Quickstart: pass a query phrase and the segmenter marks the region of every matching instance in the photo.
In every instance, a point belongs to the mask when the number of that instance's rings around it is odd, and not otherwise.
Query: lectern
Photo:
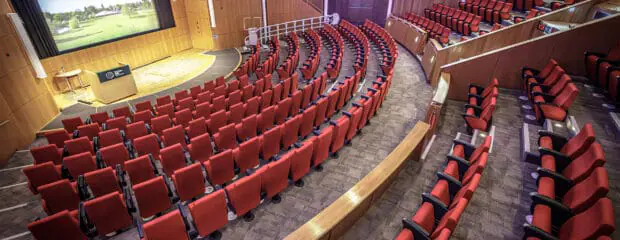
[[[130,65],[121,65],[120,67],[98,72],[94,72],[86,70],[85,73],[86,77],[90,84],[92,90],[97,101],[108,104],[133,95],[137,94],[137,87],[129,66]]]

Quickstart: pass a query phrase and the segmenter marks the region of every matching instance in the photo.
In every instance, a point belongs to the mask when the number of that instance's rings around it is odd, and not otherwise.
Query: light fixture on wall
[[[216,22],[214,9],[213,0],[208,0],[209,13],[210,17],[211,27],[214,28],[216,27]]]
[[[32,66],[35,72],[37,78],[42,79],[47,77],[45,70],[42,65],[30,38],[26,31],[25,27],[23,22],[17,13],[8,13],[7,15],[13,24],[21,41],[24,46],[29,59]]]

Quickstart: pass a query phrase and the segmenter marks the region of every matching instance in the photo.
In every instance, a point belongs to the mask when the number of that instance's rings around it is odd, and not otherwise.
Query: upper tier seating
[[[585,53],[585,60],[587,75],[589,79],[601,88],[608,91],[608,95],[614,100],[618,100],[617,94],[618,90],[617,71],[620,66],[620,41],[616,46],[612,47],[607,54],[602,53],[588,52]]]

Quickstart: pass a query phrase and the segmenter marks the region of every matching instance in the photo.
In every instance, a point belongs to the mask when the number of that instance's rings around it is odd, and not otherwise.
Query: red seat
[[[310,169],[315,137],[311,137],[298,146],[298,148],[290,151],[281,158],[291,158],[291,164],[290,175],[292,180],[296,182],[296,185],[300,186],[303,185],[303,181],[300,179],[308,173]],[[294,153],[290,152],[294,151]]]
[[[86,236],[82,232],[80,228],[80,224],[76,218],[68,211],[64,210],[50,216],[40,219],[28,224],[28,229],[34,238],[40,240],[87,240]]]
[[[600,87],[604,88],[608,88],[608,85],[606,84],[608,72],[609,68],[613,65],[617,66],[620,59],[620,42],[616,46],[612,47],[607,54],[601,53],[591,52],[587,51],[585,54],[585,62],[587,75],[590,80],[598,83]]]
[[[189,238],[186,231],[186,226],[184,222],[185,221],[179,210],[175,210],[164,215],[156,218],[151,221],[144,224],[143,226],[144,236],[143,240],[165,240],[169,239],[188,240]]]
[[[202,168],[200,163],[195,163],[180,169],[176,170],[172,176],[172,179],[176,188],[177,193],[181,201],[189,201],[205,193],[205,179],[202,172]]]
[[[179,91],[174,94],[175,98],[173,100],[174,104],[177,106],[179,105],[179,101],[186,98],[191,97],[188,92],[187,90],[182,90],[180,91]]]
[[[369,120],[369,113],[372,107],[372,102],[373,102],[372,98],[364,98],[364,96],[362,96],[363,100],[358,105],[362,106],[362,113],[360,122],[360,126],[357,128],[361,130],[362,128],[368,124]]]
[[[153,110],[152,104],[151,104],[150,100],[145,100],[147,101],[140,102],[136,104],[135,105],[136,112],[148,111],[152,112]]]
[[[101,126],[110,118],[107,112],[103,111],[105,112],[101,112],[90,114],[90,119],[92,123],[97,124],[100,126]]]
[[[193,113],[194,118],[200,118],[209,119],[211,115],[211,104],[208,102],[203,102],[205,103],[201,103],[196,106],[196,110]]]
[[[233,150],[233,158],[235,162],[237,167],[239,168],[240,172],[244,172],[249,169],[253,168],[259,165],[259,155],[261,148],[260,141],[260,137],[254,137],[240,144],[239,147]]]
[[[226,197],[224,190],[220,189],[189,204],[188,207],[199,235],[203,237],[206,237],[212,234],[218,235],[220,234],[214,234],[219,229],[224,228],[228,221],[228,215]]]
[[[69,155],[72,155],[84,152],[88,152],[92,154],[93,155],[95,154],[94,150],[93,145],[91,142],[87,137],[79,137],[81,138],[72,139],[65,142],[65,147]]]
[[[221,127],[225,126],[228,120],[228,116],[226,112],[224,110],[220,110],[220,111],[213,113],[207,121],[207,125],[209,133],[213,135],[218,132]]]
[[[289,110],[289,116],[293,116],[299,113],[301,108],[303,95],[302,91],[296,90],[292,92],[291,97],[291,107]]]
[[[158,135],[162,135],[164,130],[169,128],[172,127],[172,122],[170,118],[166,115],[162,116],[160,116],[152,119],[151,122],[151,132],[154,133]]]
[[[185,128],[185,132],[186,132],[189,139],[199,136],[203,134],[207,133],[207,127],[205,119],[202,117],[200,117],[189,122],[188,126]]]
[[[104,236],[110,233],[115,232],[130,227],[133,223],[131,215],[129,213],[122,194],[115,192],[85,202],[84,207],[89,220],[93,223],[99,236]]]
[[[327,97],[328,103],[325,115],[325,118],[329,119],[330,118],[334,115],[336,110],[338,101],[339,101],[340,91],[335,88],[334,87],[330,93],[329,93]],[[316,122],[315,121],[315,126],[318,126]]]
[[[174,116],[174,105],[171,103],[164,105],[158,105],[156,108],[156,112],[158,117],[164,116],[168,116],[169,118],[173,118]]]
[[[47,184],[38,187],[37,190],[40,193],[43,210],[49,215],[55,214],[64,210],[72,211],[78,209],[80,201],[76,186],[70,183],[69,180],[63,179]]]
[[[127,128],[125,132],[125,136],[128,140],[132,140],[132,141],[139,137],[146,136],[149,132],[149,130],[146,125],[144,121],[140,121],[127,125]]]
[[[533,88],[533,85],[543,85],[550,86],[555,84],[560,78],[562,76],[566,73],[565,72],[560,66],[555,66],[551,72],[544,78],[532,76],[525,75],[527,72],[532,70],[524,70],[525,85],[524,88],[525,88],[527,93],[531,93],[531,88]]]
[[[165,211],[172,206],[170,201],[169,196],[168,188],[166,184],[163,175],[132,186],[140,214],[141,218],[147,218],[154,215]]]
[[[146,181],[156,177],[154,163],[150,155],[144,155],[134,159],[128,160],[125,164],[125,170],[128,175],[132,185],[135,185]]]
[[[445,230],[454,231],[455,228],[469,201],[465,199],[460,199],[455,205],[454,207],[449,208],[447,212],[441,217],[436,227],[433,230],[434,219],[440,216],[433,216],[434,208],[432,204],[428,202],[423,203],[414,216],[410,219],[404,219],[403,222],[405,226],[404,231],[408,231],[413,232],[414,236],[419,235],[420,238],[438,239],[442,235],[446,234]]]
[[[254,97],[254,89],[252,85],[249,85],[242,88],[242,102],[246,103],[250,98]]]
[[[496,98],[492,97],[487,101],[483,101],[482,105],[478,108],[470,107],[466,107],[466,113],[462,115],[465,120],[469,130],[474,130],[487,131],[490,126],[490,124],[496,104]]]
[[[98,124],[94,123],[91,124],[78,126],[77,128],[78,134],[77,136],[80,137],[88,137],[89,140],[92,141],[94,137],[97,137],[100,131],[101,132],[102,131],[100,126]]]
[[[159,156],[161,145],[157,136],[158,135],[152,134],[150,134],[145,136],[137,138],[133,141],[133,146],[136,154],[139,156],[150,154],[155,158],[159,158]]]
[[[261,93],[260,98],[260,110],[262,111],[272,105],[273,91],[271,90],[266,90],[265,92]]]
[[[172,176],[173,172],[177,170],[186,166],[186,159],[184,151],[182,145],[177,143],[177,144],[172,145],[165,148],[161,149],[160,154],[160,159],[162,167],[166,175]]]
[[[268,129],[269,129],[274,126],[275,116],[275,106],[269,106],[261,111],[261,113],[259,114],[257,119],[258,123],[257,127],[259,132],[263,133]]]
[[[267,131],[261,136],[259,136],[259,141],[260,141],[259,145],[261,146],[261,153],[262,159],[267,160],[271,159],[279,153],[280,149],[281,139],[282,133],[281,126],[277,126]]]
[[[66,157],[63,160],[63,164],[67,169],[69,173],[73,179],[77,179],[77,177],[84,174],[88,172],[94,171],[97,169],[96,160],[91,154],[87,152],[82,153]]]
[[[345,137],[349,129],[350,121],[349,117],[345,116],[340,117],[339,119],[335,121],[331,121],[330,123],[334,128],[334,130],[332,142],[330,148],[330,152],[335,155],[344,145],[345,141]]]
[[[75,117],[73,118],[69,118],[61,120],[62,123],[64,128],[67,132],[72,133],[76,130],[77,130],[77,127],[84,124],[84,123],[80,117]]]
[[[34,164],[41,164],[47,162],[51,162],[55,165],[61,165],[63,156],[63,149],[58,147],[53,144],[49,144],[43,146],[30,148],[30,152],[34,160]],[[69,140],[65,143],[74,142],[76,141]],[[88,141],[85,137],[86,141]]]
[[[246,117],[259,114],[259,109],[260,101],[259,97],[253,97],[249,99],[245,104],[246,111],[245,116]]]
[[[124,140],[120,130],[118,129],[113,129],[109,130],[103,131],[99,133],[99,137],[95,137],[96,140],[94,142],[95,146],[100,147],[105,147],[120,143],[124,143]]]
[[[175,144],[180,144],[185,148],[187,144],[185,132],[183,126],[178,125],[180,126],[176,126],[163,130],[163,135],[162,133],[161,139],[165,147],[166,146],[171,146]]]
[[[231,124],[236,124],[241,123],[242,119],[245,117],[245,113],[246,109],[245,108],[245,104],[241,103],[238,103],[230,107],[230,109],[228,113],[228,123]]]
[[[207,161],[202,163],[207,171],[207,176],[209,180],[212,185],[221,185],[231,180],[235,176],[234,169],[233,151],[229,149],[217,154],[213,156]]]
[[[266,193],[265,198],[268,199],[272,199],[273,202],[278,203],[280,199],[279,193],[285,190],[288,186],[288,180],[289,170],[291,166],[291,158],[282,158],[282,159],[272,162],[260,168],[255,174],[260,175],[261,180],[262,190]]]
[[[64,146],[64,142],[71,139],[72,136],[64,129],[59,129],[61,130],[57,130],[49,131],[44,134],[49,144],[53,144],[57,146],[59,148],[63,148]]]
[[[156,98],[156,104],[157,106],[161,106],[173,103],[172,100],[171,96],[167,95],[163,96]]]
[[[120,184],[115,171],[110,167],[101,169],[85,173],[84,178],[95,198],[96,197],[100,197],[113,192],[123,193],[119,185]]]
[[[302,95],[301,108],[305,108],[308,107],[308,106],[312,100],[311,97],[312,97],[313,89],[313,83],[312,83],[305,85],[302,91]]]
[[[234,105],[240,103],[242,103],[242,99],[241,92],[240,90],[237,90],[233,92],[229,94],[229,95],[225,102],[225,106],[228,108],[229,108]]]
[[[107,120],[104,126],[104,130],[115,129],[117,129],[125,131],[128,123],[126,118],[124,117],[117,117],[115,118],[114,118]]]
[[[146,110],[144,111],[136,112],[134,115],[134,122],[139,122],[141,121],[148,124],[151,124],[151,120],[153,117],[153,115],[151,111]]]
[[[329,148],[333,139],[334,126],[328,126],[320,131],[320,135],[317,131],[315,134],[317,137],[314,141],[314,149],[312,157],[312,166],[320,168],[319,166],[328,158],[329,154]]]
[[[210,92],[203,92],[198,94],[196,99],[195,102],[196,107],[201,104],[206,103],[211,103],[212,95],[214,95]]]
[[[251,210],[255,208],[260,204],[261,198],[261,174],[253,174],[236,181],[225,188],[229,201],[236,215],[239,216],[245,215],[244,217],[246,221],[250,221],[254,218]]]
[[[303,116],[299,114],[285,122],[282,128],[282,137],[281,142],[283,147],[288,148],[292,146],[298,139],[298,133],[302,122]]]
[[[22,171],[28,180],[28,186],[33,194],[38,194],[37,188],[44,185],[58,181],[62,179],[61,174],[58,168],[51,162],[46,162],[44,163],[38,164],[26,167]],[[90,154],[86,153],[91,158]]]
[[[286,120],[288,116],[291,106],[291,98],[284,98],[286,99],[282,100],[277,104],[275,114],[275,123],[278,125],[283,124]]]
[[[113,109],[113,115],[115,118],[118,117],[122,117],[129,118],[131,119],[133,114],[129,106],[126,106],[122,107]]]
[[[231,149],[235,148],[237,144],[237,141],[235,124],[228,124],[228,125],[221,127],[218,132],[214,134],[213,138],[214,138],[215,145],[218,150]]]
[[[271,91],[272,91],[271,105],[277,105],[277,104],[282,98],[282,94],[281,96],[282,90],[282,86],[279,82],[278,84],[274,85]]]
[[[200,85],[196,85],[196,86],[190,88],[190,94],[192,98],[192,99],[196,100],[197,99],[199,94],[203,93],[202,87]]]
[[[349,143],[351,142],[353,137],[357,134],[358,130],[359,123],[361,120],[362,111],[363,111],[361,107],[359,107],[359,105],[352,108],[351,107],[350,113],[348,112],[343,112],[343,115],[345,115],[349,116],[350,120],[349,129],[348,127],[347,133],[345,137],[345,143]]]
[[[118,144],[112,145],[107,147],[101,148],[98,153],[98,156],[105,165],[116,169],[118,164],[124,171],[125,165],[124,167],[125,161],[130,159],[129,153],[122,142]]]
[[[193,115],[191,110],[189,109],[185,109],[175,112],[174,116],[173,121],[175,125],[182,125],[183,127],[187,127],[187,126],[192,119],[193,119]]]
[[[312,132],[317,111],[317,107],[316,106],[312,106],[308,108],[307,108],[303,113],[298,135],[304,138],[310,134]]]
[[[579,91],[576,86],[572,83],[568,83],[564,89],[555,97],[551,98],[540,96],[534,96],[535,109],[536,115],[538,120],[539,118],[542,122],[543,118],[558,121],[562,121],[566,118],[568,109],[572,105],[573,101],[578,97]]]
[[[328,98],[324,97],[317,101],[316,106],[317,107],[316,114],[314,120],[314,127],[318,127],[325,122],[327,118],[328,107]]]
[[[177,112],[183,110],[189,110],[190,112],[194,110],[195,108],[195,101],[191,98],[193,97],[189,97],[179,100],[177,109]]]
[[[212,156],[213,152],[210,135],[207,133],[202,134],[191,139],[191,144],[188,145],[188,150],[190,154],[192,160],[197,161],[204,162],[208,160]]]
[[[556,167],[555,171],[561,173],[565,177],[575,182],[579,182],[589,176],[595,168],[603,166],[606,162],[603,150],[600,144],[595,142],[591,144],[589,148],[582,154],[576,158],[572,160],[562,159],[561,157],[555,156],[555,163]]]
[[[258,124],[257,115],[252,115],[243,119],[241,123],[235,126],[236,130],[236,134],[238,138],[242,141],[255,137],[257,134],[257,126]]]

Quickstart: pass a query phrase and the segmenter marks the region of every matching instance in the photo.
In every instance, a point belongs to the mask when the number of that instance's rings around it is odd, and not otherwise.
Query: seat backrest
[[[240,102],[234,105],[230,106],[229,110],[228,123],[232,123],[236,124],[240,123],[245,116],[245,110],[246,112],[245,105],[245,104]]]
[[[463,198],[456,203],[455,207],[450,208],[444,215],[440,220],[438,224],[435,229],[431,235],[431,238],[434,239],[440,235],[443,229],[447,229],[453,231],[455,228],[469,201]]]
[[[213,135],[214,134],[218,132],[220,128],[226,125],[228,119],[227,114],[225,110],[221,110],[217,112],[212,114],[211,115],[210,119],[207,120],[207,125],[209,133]]]
[[[239,139],[244,140],[251,138],[256,136],[256,134],[258,123],[258,118],[256,114],[247,117],[242,120],[241,123],[236,125],[236,134]]]
[[[275,119],[276,124],[281,124],[285,122],[290,110],[292,102],[292,99],[288,97],[278,102],[276,106]]]
[[[152,119],[151,122],[151,131],[156,134],[161,135],[165,129],[167,129],[171,127],[172,126],[172,122],[169,116],[168,115],[164,115]]]
[[[236,90],[232,92],[231,92],[226,100],[226,106],[229,107],[236,104],[241,103],[242,99],[241,90]]]
[[[96,138],[101,130],[101,129],[100,125],[96,123],[92,123],[92,124],[77,126],[79,137],[88,137],[88,139],[92,141],[95,136]]]
[[[158,138],[156,134],[153,133],[148,135],[136,138],[133,142],[133,146],[137,153],[139,157],[140,156],[150,154],[154,157],[157,158],[159,157],[160,149],[160,144]]]
[[[153,240],[173,239],[184,240],[189,240],[188,235],[186,231],[186,226],[183,218],[179,210],[175,210],[162,216],[157,217],[151,221],[147,222],[143,225],[143,229],[145,237],[144,239]]]
[[[99,149],[99,154],[106,165],[115,169],[118,164],[121,164],[121,169],[125,169],[124,168],[125,161],[129,160],[129,153],[128,151],[123,143],[120,143]]]
[[[207,128],[205,119],[202,117],[200,117],[189,122],[188,127],[184,130],[186,130],[187,135],[190,139],[206,133],[207,133]]]
[[[51,162],[56,165],[62,164],[62,149],[58,148],[56,145],[52,144],[42,146],[38,147],[34,147],[29,150],[32,155],[34,160],[34,164],[39,164],[47,162]],[[66,143],[71,142],[69,139]]]
[[[106,121],[105,128],[106,130],[113,129],[126,130],[127,120],[125,117],[117,117],[115,118],[109,119]]]
[[[78,222],[67,210],[64,210],[52,215],[33,222],[27,225],[30,232],[34,237],[36,239],[42,240],[47,239],[55,239],[56,236],[58,239],[75,240],[82,240],[87,238],[81,231],[80,226]]]
[[[578,88],[572,83],[568,83],[565,88],[561,91],[559,95],[556,96],[553,102],[554,103],[559,106],[560,106],[566,110],[571,106],[573,102],[577,97],[579,93],[579,92]]]
[[[578,134],[568,140],[565,145],[561,148],[560,152],[561,152],[567,155],[572,159],[576,158],[586,151],[595,140],[595,134],[591,123],[586,123],[579,132]]]
[[[91,114],[90,113],[90,118],[93,123],[98,124],[101,126],[102,125],[109,119],[109,117],[108,113],[104,111],[105,112],[99,112]]]
[[[98,197],[114,192],[122,193],[116,173],[112,167],[109,167],[85,173],[84,178],[94,196]]]
[[[176,112],[175,113],[174,121],[176,125],[182,125],[183,127],[187,127],[188,123],[193,119],[192,111],[191,110],[186,108],[186,109],[181,110]]]
[[[169,197],[168,187],[167,186],[164,179],[164,176],[159,176],[138,184],[132,186],[140,214],[141,218],[147,218],[154,215],[158,213],[164,212],[172,206]]]
[[[182,90],[180,91],[179,91],[174,94],[175,98],[175,100],[180,101],[178,100],[184,99],[188,97],[190,97],[190,96],[187,91],[188,90]]]
[[[153,108],[150,100],[146,100],[142,102],[140,102],[136,104],[135,105],[136,112],[147,111],[145,110],[152,111],[153,111]]]
[[[567,74],[563,74],[559,79],[551,88],[547,93],[548,94],[553,96],[557,96],[568,83],[573,81],[572,80],[571,77]]]
[[[184,150],[181,144],[178,143],[161,149],[160,154],[160,160],[164,171],[168,176],[172,176],[173,172],[181,168],[185,167],[186,163]]]
[[[162,139],[163,144],[164,142],[164,146],[171,146],[175,144],[181,144],[182,146],[186,146],[185,133],[183,126],[178,125],[173,127],[163,130]]]
[[[573,160],[562,172],[564,176],[576,182],[580,182],[581,181],[591,174],[593,170],[597,167],[603,166],[606,161],[603,149],[599,143],[595,142],[590,145],[590,146],[585,152]]]
[[[38,193],[37,188],[46,184],[51,183],[58,181],[62,179],[60,173],[52,162],[46,162],[39,164],[33,165],[23,168],[22,171],[27,178],[30,188],[33,193]]]
[[[130,124],[128,124],[125,133],[125,137],[129,140],[134,140],[139,137],[146,136],[148,133],[145,122],[141,121]]]
[[[245,115],[246,117],[251,115],[258,114],[259,112],[260,98],[255,96],[249,99],[248,100],[245,104],[246,111]]]
[[[202,92],[197,95],[196,103],[196,106],[205,103],[210,103],[212,98],[212,93],[210,92]]]
[[[217,148],[217,149],[221,150],[226,149],[231,149],[235,148],[237,144],[236,131],[235,124],[232,123],[227,125],[220,128],[218,132],[214,134],[214,141]]]
[[[302,121],[303,115],[299,114],[294,117],[291,118],[284,123],[282,130],[282,137],[281,142],[283,147],[289,147],[293,145],[298,139],[298,134]]]
[[[241,216],[245,214],[258,206],[260,202],[261,186],[261,178],[260,174],[252,174],[236,181],[225,188],[229,201],[237,216]]]
[[[345,136],[347,132],[349,127],[350,121],[349,117],[344,115],[335,121],[331,121],[331,123],[330,124],[334,126],[334,130],[332,142],[330,146],[330,152],[334,153],[339,151],[344,145],[345,140]]]
[[[193,219],[197,230],[200,236],[206,237],[217,230],[223,228],[228,222],[228,215],[226,197],[224,190],[220,189],[193,202],[188,205],[189,210]]]
[[[143,110],[145,111],[140,111],[135,113],[134,116],[134,122],[138,122],[142,121],[149,124],[151,123],[151,119],[153,118],[153,115],[151,111],[149,110]]]
[[[314,126],[317,127],[324,123],[327,117],[328,109],[330,105],[331,105],[329,100],[328,102],[329,97],[325,97],[318,100],[316,106],[317,107],[316,114],[314,120]],[[334,94],[332,98],[337,100],[337,95]]]
[[[172,177],[177,193],[181,201],[188,201],[194,198],[199,196],[205,192],[205,179],[203,175],[201,163],[195,163],[188,166],[182,168],[175,171]]]
[[[186,109],[192,111],[190,110],[194,110],[195,106],[195,103],[192,97],[189,97],[179,100],[178,105],[177,111]]]
[[[280,144],[282,134],[282,130],[281,126],[277,126],[271,129],[270,129],[263,134],[260,138],[260,145],[262,146],[261,151],[261,155],[263,159],[270,159],[277,154],[280,150]]]
[[[314,84],[312,83],[305,85],[303,89],[302,90],[302,95],[301,108],[305,108],[310,104],[313,91],[313,88]]]
[[[171,103],[164,105],[159,105],[156,107],[157,115],[158,116],[163,116],[167,115],[169,118],[173,118],[174,116],[174,105]]]
[[[312,160],[312,166],[316,166],[324,162],[328,158],[329,154],[329,147],[331,144],[333,138],[334,126],[329,126],[323,129],[322,129],[320,133],[316,139],[314,143],[314,150]]]
[[[269,199],[273,197],[284,190],[288,187],[288,178],[289,172],[291,165],[291,158],[282,158],[278,160],[270,163],[263,167],[258,170],[256,174],[260,175],[262,189],[266,194],[265,198]]]
[[[196,118],[200,118],[209,119],[211,114],[211,104],[208,102],[203,102],[205,103],[201,103],[196,106],[196,110],[193,113],[194,117]]]
[[[156,104],[157,106],[161,106],[169,104],[173,103],[172,102],[172,100],[171,96],[168,95],[164,95],[166,96],[163,96],[156,98]]]
[[[115,192],[85,202],[84,206],[89,220],[93,223],[99,236],[104,236],[110,233],[123,229],[132,225],[133,223],[132,218],[129,214],[122,194]]]
[[[66,167],[73,179],[77,179],[77,177],[88,172],[96,170],[97,168],[95,161],[90,153],[86,152],[81,153],[66,157],[63,160],[63,165]]]
[[[44,210],[50,215],[64,210],[68,210],[70,211],[78,209],[80,200],[76,189],[67,179],[63,179],[47,184],[38,187],[37,190],[40,194],[41,198],[43,202]]]
[[[589,208],[598,200],[606,196],[609,190],[608,174],[604,167],[596,167],[590,175],[567,191],[562,198],[562,202],[576,213],[580,213]]]
[[[196,86],[190,88],[190,94],[193,99],[197,99],[199,94],[203,92],[202,87],[200,85],[196,85]]]
[[[72,139],[65,142],[66,148],[69,155],[72,155],[84,152],[89,152],[94,155],[94,151],[93,146],[91,142],[87,137],[79,137],[81,138]]]
[[[119,108],[113,109],[113,113],[114,117],[131,117],[132,115],[131,108],[130,110],[129,106],[124,106]]]
[[[259,165],[259,155],[261,148],[260,141],[260,137],[254,137],[240,144],[239,147],[233,150],[233,157],[236,164],[240,172],[244,172],[249,169],[253,168]]]
[[[207,133],[202,134],[191,139],[191,144],[188,145],[188,149],[192,160],[197,161],[204,162],[208,160],[212,156],[213,152],[210,135]]]
[[[144,155],[134,159],[128,160],[125,164],[125,170],[129,176],[132,185],[138,184],[153,178],[155,177],[155,172],[154,174],[155,169],[149,155]]]
[[[263,132],[270,128],[274,125],[275,117],[275,106],[269,106],[261,111],[261,112],[258,116],[258,131]]]
[[[113,144],[122,143],[124,142],[124,140],[119,129],[110,129],[112,130],[108,130],[100,132],[99,135],[98,141],[99,147],[105,147],[113,145]]]
[[[212,185],[221,185],[231,180],[235,176],[234,169],[233,151],[229,149],[219,153],[213,156],[207,161],[203,163],[207,171],[208,177]]]
[[[595,239],[600,236],[609,236],[614,232],[615,228],[613,208],[612,201],[607,198],[602,198],[595,203],[592,207],[581,213],[577,214],[566,221],[560,228],[558,232],[559,239]]]
[[[272,104],[273,91],[271,90],[266,90],[260,94],[260,107],[261,111],[272,105],[271,102]]]
[[[289,115],[292,116],[299,113],[302,102],[303,94],[303,92],[295,89],[292,93],[291,96],[291,107],[289,111]]]
[[[60,130],[55,130],[47,132],[44,134],[49,144],[53,144],[57,146],[59,148],[63,148],[64,146],[64,142],[71,139],[71,135],[67,133],[68,132],[64,129],[58,129]]]

